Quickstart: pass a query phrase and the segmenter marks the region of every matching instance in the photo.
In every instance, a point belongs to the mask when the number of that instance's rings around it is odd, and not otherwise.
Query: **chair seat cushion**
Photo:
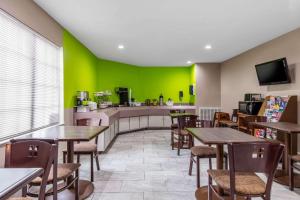
[[[191,148],[191,153],[195,156],[203,157],[210,156],[216,156],[216,149],[212,147],[206,146],[195,146]]]
[[[291,156],[291,158],[293,161],[300,162],[300,155],[295,155]]]
[[[175,124],[171,124],[171,129],[177,129],[178,128],[178,124],[174,123]]]
[[[92,143],[86,142],[80,142],[82,143],[75,144],[74,147],[74,153],[79,152],[93,152],[97,151],[97,145]]]
[[[78,169],[79,169],[80,165],[81,164],[76,163],[60,163],[62,164],[58,164],[57,173],[57,181],[60,181],[65,179],[71,175]],[[42,180],[42,178],[40,177],[36,177],[31,183],[31,184],[36,185],[40,185]],[[49,174],[48,180],[47,182],[48,184],[53,182],[53,170],[52,168]]]
[[[235,182],[236,187],[235,189],[238,194],[249,195],[257,195],[262,194],[264,193],[266,189],[266,185],[264,181],[259,178],[255,173],[237,172],[236,171]],[[208,173],[216,183],[218,185],[225,190],[230,190],[230,182],[229,171],[227,170],[207,170]]]
[[[183,130],[179,131],[179,129],[174,129],[173,132],[175,135],[179,135],[180,132],[180,135],[184,135],[185,136],[190,135],[188,131],[187,130]]]

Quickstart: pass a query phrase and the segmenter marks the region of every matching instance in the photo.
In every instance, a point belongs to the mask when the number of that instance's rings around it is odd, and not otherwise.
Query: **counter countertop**
[[[111,107],[102,109],[98,109],[93,111],[87,112],[85,113],[95,114],[104,113],[108,116],[111,116],[117,114],[121,111],[129,111],[148,110],[172,110],[176,109],[189,110],[195,110],[196,108],[196,106],[188,105],[177,105],[173,106],[144,106],[126,107]],[[80,113],[76,113],[74,114],[78,114]]]

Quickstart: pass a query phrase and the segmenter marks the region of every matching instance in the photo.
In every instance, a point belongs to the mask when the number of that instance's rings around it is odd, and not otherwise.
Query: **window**
[[[57,124],[61,121],[61,73],[62,69],[61,64],[61,49],[36,33],[4,12],[0,10],[0,101],[0,141],[41,128]]]

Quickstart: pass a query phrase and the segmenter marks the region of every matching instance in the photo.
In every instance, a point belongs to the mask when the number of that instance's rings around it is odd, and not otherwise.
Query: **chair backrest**
[[[50,143],[46,141],[36,140],[31,140],[27,139],[23,140],[12,140],[10,144],[6,144],[5,153],[5,168],[43,168],[44,172],[42,176],[42,182],[40,187],[39,196],[39,200],[44,200],[47,181],[53,163],[55,163],[55,159],[57,159],[57,142]]]
[[[210,128],[214,127],[212,125],[212,121],[208,120],[199,120],[197,119],[196,121],[192,120],[188,121],[187,126],[189,128]]]
[[[182,130],[189,127],[196,127],[197,119],[198,121],[198,116],[196,115],[182,115],[184,116],[179,116],[178,119],[178,124],[179,130]]]
[[[91,125],[92,118],[82,118],[84,119],[80,119],[76,120],[76,126],[87,126]],[[97,146],[98,142],[98,136],[96,136],[95,139],[95,143]],[[98,125],[99,126],[101,126],[102,122],[102,119],[100,119]],[[80,143],[79,141],[78,143]]]
[[[82,118],[84,119],[80,119],[76,120],[76,126],[87,126],[91,125],[91,123],[92,119],[90,118]],[[100,119],[98,125],[99,126],[101,126],[102,120],[103,119]]]
[[[230,120],[230,116],[229,113],[223,112],[215,112],[214,115],[213,121],[213,125],[214,127],[219,125],[219,124],[218,122],[222,120]]]
[[[267,184],[266,193],[270,193],[271,186],[276,169],[283,152],[284,146],[278,143],[264,142],[251,142],[247,143],[233,143],[228,145],[229,157],[230,179],[230,185],[231,189],[235,189],[235,172],[249,172],[262,173],[266,174],[268,179]]]

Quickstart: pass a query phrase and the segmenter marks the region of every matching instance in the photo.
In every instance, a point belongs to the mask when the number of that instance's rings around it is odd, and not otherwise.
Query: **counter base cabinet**
[[[129,120],[129,124],[130,122],[129,126],[130,130],[136,130],[140,128],[140,124],[139,119],[140,121],[139,117],[130,117]]]
[[[129,118],[120,118],[119,121],[119,132],[125,132],[130,130]]]
[[[140,116],[139,121],[140,125],[139,123],[140,128],[147,128],[149,125],[148,121],[149,123],[149,117],[147,116]]]
[[[104,145],[105,141],[105,138],[104,140],[105,133],[103,133],[99,135],[98,138],[98,142],[97,147],[98,153],[100,151],[101,152],[105,151],[105,143]]]
[[[164,116],[149,116],[149,127],[163,127],[163,124]]]
[[[119,122],[117,121],[114,122],[114,123],[110,125],[108,129],[98,136],[98,145],[97,147],[99,152],[104,152],[117,135],[118,125],[115,125]]]
[[[171,123],[172,125],[171,121],[171,117],[169,116],[164,116],[164,121],[163,119],[164,127],[171,127]]]

